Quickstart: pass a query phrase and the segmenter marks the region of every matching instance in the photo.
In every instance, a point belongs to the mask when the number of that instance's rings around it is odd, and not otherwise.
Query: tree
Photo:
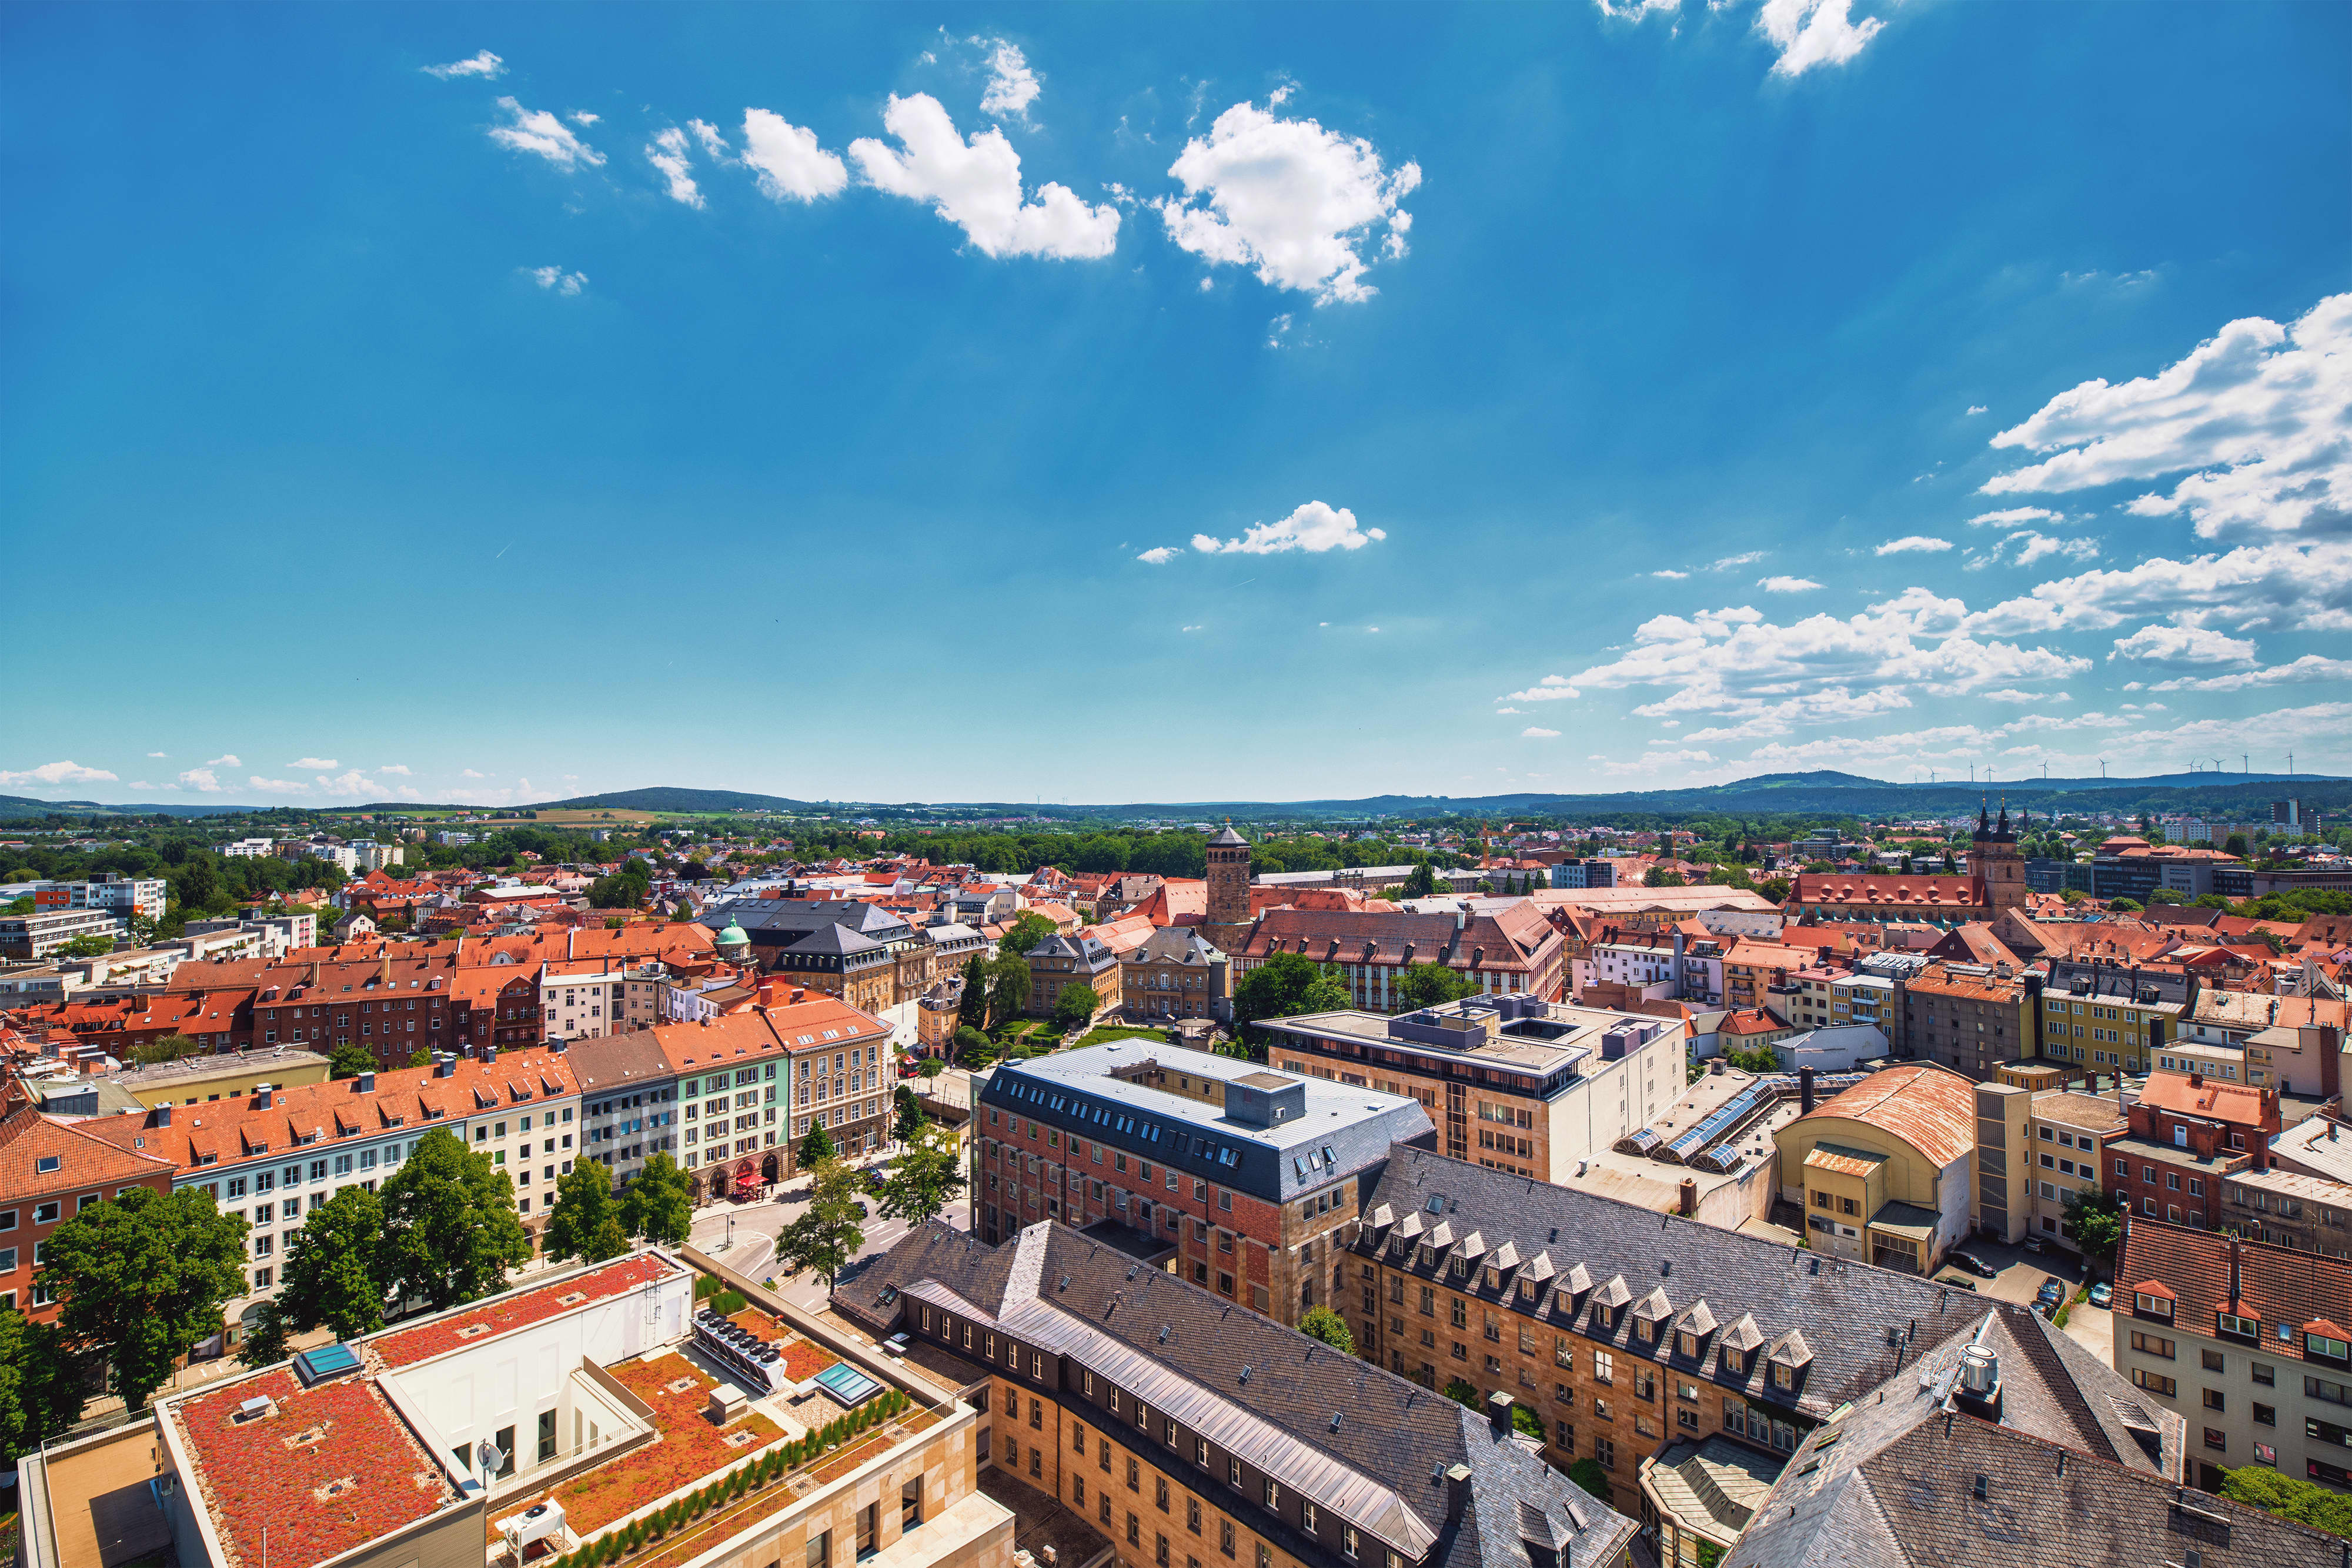
[[[1776,1073],[1781,1071],[1781,1065],[1776,1051],[1769,1044],[1748,1050],[1730,1049],[1724,1052],[1728,1065],[1738,1070],[1758,1074]]]
[[[421,1047],[407,1059],[406,1065],[411,1068],[419,1068],[429,1067],[432,1063],[432,1050],[428,1047]]]
[[[813,1122],[809,1131],[803,1137],[798,1154],[798,1160],[802,1169],[813,1169],[820,1165],[838,1158],[837,1151],[822,1123]]]
[[[2124,1211],[2119,1198],[2104,1190],[2091,1188],[2068,1193],[2064,1199],[2065,1225],[2069,1234],[2086,1256],[2111,1264],[2124,1234]]]
[[[917,1073],[927,1082],[936,1079],[943,1074],[947,1066],[945,1061],[936,1057],[926,1057],[918,1063]]]
[[[222,1304],[246,1290],[245,1220],[222,1214],[212,1197],[200,1187],[184,1188],[166,1196],[135,1186],[72,1215],[47,1239],[47,1280],[63,1304],[58,1322],[76,1349],[108,1357],[110,1387],[135,1414],[170,1374],[173,1362],[222,1328]]]
[[[383,1207],[376,1193],[356,1185],[340,1189],[326,1204],[314,1209],[288,1244],[276,1305],[285,1321],[304,1333],[324,1322],[340,1340],[351,1340],[382,1328],[387,1291],[377,1271],[383,1243]]]
[[[1783,876],[1772,876],[1754,884],[1755,892],[1776,904],[1785,903],[1792,892],[1793,884],[1790,878]]]
[[[205,1049],[198,1041],[184,1034],[171,1034],[132,1048],[131,1058],[134,1064],[144,1065],[177,1060],[185,1056],[202,1053]]]
[[[1000,951],[1024,956],[1040,943],[1057,932],[1054,923],[1033,911],[1024,911],[1000,940]]]
[[[2233,832],[2227,836],[2223,848],[2226,853],[2242,858],[2250,854],[2250,847],[2243,833]]]
[[[776,1254],[794,1274],[808,1270],[822,1274],[830,1289],[842,1267],[855,1258],[864,1240],[864,1223],[869,1212],[858,1197],[856,1173],[836,1159],[827,1159],[815,1167],[810,1206],[777,1235]]]
[[[354,1078],[362,1072],[374,1070],[376,1063],[373,1053],[364,1047],[349,1041],[336,1046],[330,1059],[331,1080],[338,1081]]]
[[[551,1259],[576,1259],[584,1263],[597,1263],[627,1251],[627,1239],[606,1167],[593,1160],[582,1160],[559,1180],[556,1197],[541,1239],[542,1252]]]
[[[908,1146],[882,1185],[878,1212],[882,1218],[904,1219],[913,1228],[930,1222],[966,1186],[953,1131],[927,1122],[908,1142]]]
[[[985,1063],[974,1061],[973,1052],[981,1052],[992,1055],[994,1045],[979,1029],[968,1025],[959,1026],[952,1040],[950,1053],[952,1058],[967,1066]]]
[[[2179,905],[2188,904],[2188,895],[2171,888],[2157,888],[2150,893],[2147,902],[2150,905]]]
[[[1026,962],[1018,955],[1008,952],[1000,956],[990,964],[989,1009],[992,1026],[998,1026],[1021,1014],[1027,1003],[1030,977]]]
[[[1567,1473],[1572,1482],[1603,1503],[1609,1503],[1612,1495],[1607,1472],[1593,1459],[1588,1457],[1578,1459],[1571,1464]]]
[[[40,1444],[63,1433],[79,1417],[82,1406],[82,1369],[61,1331],[54,1324],[31,1322],[10,1307],[0,1311],[0,1468],[14,1468],[18,1456],[36,1450]]]
[[[2109,901],[2109,909],[2114,912],[2127,913],[2137,913],[2143,911],[2144,905],[2137,901],[2126,897],[2117,897]]]
[[[247,1321],[245,1334],[237,1352],[237,1363],[250,1370],[267,1368],[288,1359],[290,1354],[285,1315],[278,1301],[273,1300],[258,1304]]]
[[[1398,891],[1398,896],[1408,899],[1430,897],[1436,893],[1436,880],[1433,869],[1426,860],[1415,862],[1406,879]]]
[[[912,1090],[901,1083],[894,1091],[895,1115],[893,1136],[903,1143],[911,1139],[925,1126],[926,1119],[919,1102]]]
[[[980,955],[974,954],[962,968],[963,988],[959,999],[960,1039],[961,1030],[981,1030],[987,1026],[989,992],[987,962]]]
[[[1395,977],[1394,988],[1401,1012],[1455,1001],[1470,994],[1475,988],[1468,977],[1447,966],[1431,961],[1410,965]]]
[[[2237,1501],[2339,1536],[2352,1536],[2352,1499],[2306,1480],[2280,1474],[2274,1469],[2252,1465],[2223,1471],[2222,1494]]]
[[[112,938],[94,934],[87,934],[71,938],[54,951],[57,956],[69,959],[100,956],[114,951],[115,944]]]
[[[1100,1007],[1100,998],[1091,986],[1085,984],[1066,985],[1056,998],[1053,1012],[1054,1019],[1066,1029],[1081,1027],[1090,1022]]]
[[[508,1270],[521,1267],[531,1256],[530,1241],[514,1209],[511,1180],[485,1155],[473,1154],[445,1128],[419,1138],[404,1164],[381,1188],[385,1231],[378,1273],[392,1296],[421,1298],[434,1312],[462,1304],[502,1289]]]
[[[656,1151],[624,1190],[620,1205],[621,1225],[627,1233],[660,1246],[677,1248],[689,1240],[692,1209],[692,1182],[669,1154]]]
[[[1351,1332],[1345,1319],[1328,1306],[1319,1305],[1308,1310],[1298,1325],[1301,1332],[1347,1354],[1354,1354],[1356,1348]]]
[[[1342,1009],[1352,1000],[1345,988],[1301,954],[1276,954],[1244,977],[1234,990],[1234,1017],[1246,1031],[1259,1019]]]
[[[1470,1409],[1483,1411],[1483,1400],[1475,1385],[1463,1377],[1455,1376],[1448,1382],[1443,1391],[1445,1396]]]
[[[1685,879],[1680,873],[1664,865],[1653,865],[1644,875],[1645,887],[1677,887],[1686,885]]]

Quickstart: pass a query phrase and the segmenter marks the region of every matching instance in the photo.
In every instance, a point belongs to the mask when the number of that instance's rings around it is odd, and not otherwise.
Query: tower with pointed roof
[[[1989,908],[1988,919],[1997,919],[2005,912],[2025,906],[2027,891],[2018,833],[2011,826],[2004,800],[1997,821],[1988,822],[1980,807],[1979,827],[1974,836],[1972,870],[1980,885],[1982,903]]]
[[[1206,841],[1206,924],[1213,932],[1247,926],[1250,919],[1251,846],[1227,821],[1221,831]]]

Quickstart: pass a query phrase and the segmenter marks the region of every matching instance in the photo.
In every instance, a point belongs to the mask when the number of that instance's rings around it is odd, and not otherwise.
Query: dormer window
[[[2305,1354],[2312,1358],[2328,1361],[2341,1366],[2352,1358],[2352,1345],[2347,1345],[2346,1341],[2306,1330],[2305,1336]]]
[[[2239,1316],[2227,1312],[2217,1313],[2219,1333],[2259,1339],[2261,1331],[2260,1318]]]
[[[1734,1375],[1745,1375],[1745,1356],[1742,1353],[1727,1348],[1722,1354],[1723,1365],[1726,1372]]]
[[[1434,1262],[1434,1250],[1430,1245],[1423,1243],[1417,1249],[1417,1261],[1423,1268],[1431,1267]]]
[[[1795,1379],[1794,1368],[1785,1364],[1776,1364],[1773,1369],[1773,1381],[1775,1387],[1783,1391],[1792,1390]]]
[[[1490,1265],[1485,1271],[1487,1289],[1499,1290],[1502,1284],[1500,1270]]]
[[[2135,1292],[2135,1309],[2137,1312],[2169,1321],[2173,1314],[2173,1305],[2170,1300],[2146,1292]]]
[[[1699,1339],[1696,1334],[1685,1332],[1678,1335],[1680,1354],[1686,1357],[1696,1359],[1699,1354]]]
[[[1655,1323],[1648,1319],[1637,1320],[1636,1331],[1639,1341],[1645,1344],[1654,1343],[1655,1337]]]

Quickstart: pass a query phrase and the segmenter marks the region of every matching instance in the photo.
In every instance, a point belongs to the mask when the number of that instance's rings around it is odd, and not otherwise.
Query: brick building
[[[1043,1219],[1085,1228],[1107,1221],[1193,1282],[1288,1323],[1331,1298],[1335,1238],[1359,1214],[1360,1192],[1395,1143],[1432,1137],[1430,1117],[1412,1100],[1259,1068],[1243,1060],[1172,1048],[1115,1042],[1000,1066],[982,1088],[972,1145],[973,1212],[980,1237],[992,1243]]]
[[[2136,1217],[2195,1227],[2214,1225],[2221,1211],[2220,1179],[2242,1169],[2265,1170],[2271,1166],[2269,1140],[2284,1129],[2276,1091],[2212,1082],[2202,1075],[2159,1071],[2149,1075],[2137,1101],[2128,1108],[2128,1130],[2108,1139],[2103,1149],[2107,1186]]]
[[[16,1310],[37,1321],[55,1321],[59,1308],[37,1274],[46,1243],[57,1226],[84,1207],[139,1186],[164,1195],[172,1190],[173,1168],[169,1161],[88,1134],[79,1124],[43,1115],[23,1083],[13,1076],[0,1082],[0,1311]]]

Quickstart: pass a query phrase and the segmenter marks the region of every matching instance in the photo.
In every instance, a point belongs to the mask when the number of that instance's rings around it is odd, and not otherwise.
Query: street
[[[805,1176],[780,1186],[775,1199],[740,1204],[722,1201],[697,1208],[690,1233],[691,1245],[753,1280],[765,1280],[771,1271],[777,1233],[804,1210],[809,1182]],[[823,1309],[828,1291],[823,1278],[808,1275],[779,1281],[779,1293],[793,1304],[812,1312]],[[858,1260],[886,1253],[909,1229],[905,1220],[869,1218]],[[960,1228],[971,1228],[969,1197],[960,1197],[945,1207],[940,1219]],[[889,1155],[852,1163],[856,1169],[887,1167]],[[870,1213],[879,1202],[869,1194],[864,1198]]]

